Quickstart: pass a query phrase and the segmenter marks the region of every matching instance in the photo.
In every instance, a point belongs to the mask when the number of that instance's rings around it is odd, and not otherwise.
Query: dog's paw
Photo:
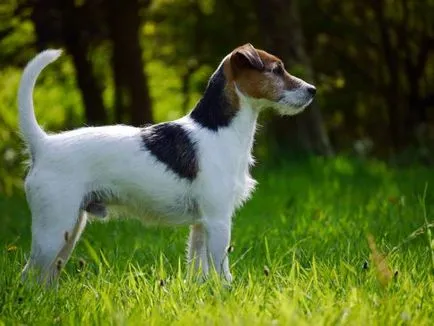
[[[232,284],[233,278],[233,277],[231,273],[230,272],[226,272],[225,274],[224,272],[224,278],[226,282],[230,284],[231,282]]]

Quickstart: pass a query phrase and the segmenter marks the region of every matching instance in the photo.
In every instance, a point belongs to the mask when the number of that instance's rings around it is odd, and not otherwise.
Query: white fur
[[[65,264],[86,223],[86,214],[80,206],[85,195],[93,191],[116,197],[116,203],[126,207],[144,221],[171,224],[192,224],[187,258],[206,275],[211,267],[228,281],[232,280],[227,254],[231,236],[231,218],[236,208],[248,199],[256,183],[249,175],[249,166],[254,163],[251,154],[258,113],[261,106],[254,100],[239,92],[240,110],[230,125],[215,132],[202,127],[187,116],[176,121],[190,131],[190,135],[197,144],[200,172],[192,182],[180,178],[143,148],[139,128],[122,125],[84,128],[48,136],[37,124],[33,110],[32,93],[37,76],[47,64],[55,60],[61,52],[50,50],[41,53],[32,60],[24,70],[19,92],[20,122],[21,131],[32,152],[33,163],[25,182],[26,195],[32,212],[32,247],[31,256],[24,270],[24,276],[31,267],[37,267],[41,281],[49,282],[55,279],[61,266]]]
[[[28,64],[25,68],[19,89],[18,98],[19,115],[20,119],[19,122],[20,130],[24,139],[30,146],[31,152],[36,151],[38,146],[42,144],[46,137],[46,135],[37,123],[33,106],[33,90],[38,76],[42,70],[44,68],[49,64],[57,59],[61,54],[61,50],[45,50],[32,60],[32,64]]]

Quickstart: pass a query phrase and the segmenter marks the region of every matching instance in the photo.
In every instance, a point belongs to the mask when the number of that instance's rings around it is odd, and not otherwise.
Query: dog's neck
[[[237,108],[232,103],[228,97],[225,90],[227,84],[222,65],[214,72],[214,73],[211,77],[203,96],[199,101],[196,106],[190,114],[192,119],[203,127],[215,132],[222,128],[228,127],[236,114]]]
[[[253,143],[254,134],[256,129],[256,123],[259,111],[253,108],[248,98],[239,91],[233,81],[228,82],[223,71],[223,65],[221,65],[214,73],[211,77],[203,96],[189,115],[194,121],[212,132],[221,133],[229,132],[234,135],[235,141],[239,141],[242,146],[250,151]]]
[[[236,100],[239,104],[239,108],[234,118],[231,123],[229,128],[233,131],[236,136],[234,137],[239,141],[242,148],[247,148],[250,154],[253,145],[259,111],[253,107],[251,102],[249,98],[243,95],[236,87],[235,82],[231,89],[235,94]]]

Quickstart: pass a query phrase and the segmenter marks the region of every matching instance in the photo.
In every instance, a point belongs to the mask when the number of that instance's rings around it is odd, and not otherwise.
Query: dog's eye
[[[277,75],[282,76],[284,74],[284,70],[281,64],[279,64],[275,66],[272,70],[273,73]]]

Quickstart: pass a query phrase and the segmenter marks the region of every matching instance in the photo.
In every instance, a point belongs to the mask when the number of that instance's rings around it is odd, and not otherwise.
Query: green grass
[[[283,164],[272,169],[260,165],[254,172],[260,183],[251,201],[239,211],[234,221],[233,232],[234,252],[230,254],[234,281],[231,287],[221,284],[217,278],[211,278],[203,284],[189,279],[183,256],[188,228],[148,228],[133,220],[90,224],[61,277],[58,291],[20,285],[19,274],[29,250],[30,236],[30,217],[24,197],[0,198],[0,324],[107,324],[155,325],[164,324],[187,325],[241,324],[290,325],[298,324],[389,325],[429,325],[434,319],[434,277],[427,231],[412,237],[412,232],[433,222],[434,196],[434,174],[430,170],[418,167],[398,170],[377,162],[360,163],[341,158],[329,161],[319,159]],[[380,267],[372,260],[367,240],[368,233],[374,237],[378,251],[373,253],[378,258],[383,253],[392,276],[387,285],[382,285],[377,274]],[[424,197],[426,183],[428,187]]]

